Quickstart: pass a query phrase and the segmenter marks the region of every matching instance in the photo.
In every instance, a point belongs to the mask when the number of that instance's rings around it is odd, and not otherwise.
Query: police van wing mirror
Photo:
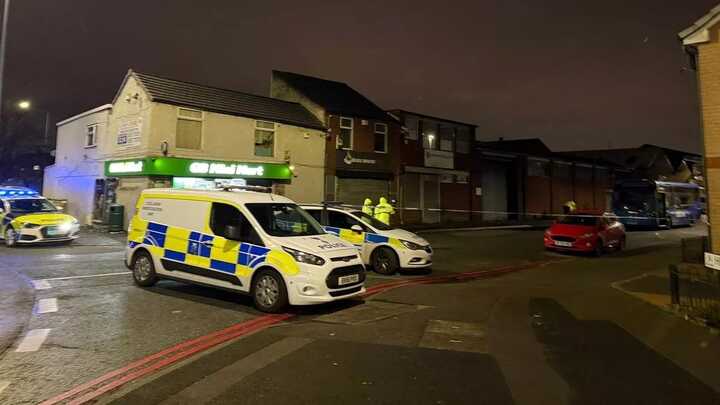
[[[356,224],[351,226],[351,230],[356,233],[361,233],[363,232],[363,228],[359,225]]]
[[[225,235],[227,239],[238,241],[241,240],[241,227],[238,225],[226,225],[225,230]]]

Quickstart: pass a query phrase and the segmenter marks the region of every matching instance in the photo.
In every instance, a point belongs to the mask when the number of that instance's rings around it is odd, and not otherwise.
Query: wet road
[[[678,229],[671,231],[630,233],[627,250],[598,259],[547,253],[541,247],[542,231],[492,231],[435,233],[426,235],[436,250],[434,274],[404,274],[388,277],[371,274],[367,282],[376,295],[327,306],[295,309],[284,318],[270,318],[252,309],[249,298],[210,289],[165,281],[150,289],[136,288],[122,263],[122,241],[102,235],[87,235],[77,245],[14,249],[0,248],[0,270],[2,285],[2,337],[7,347],[0,361],[0,403],[33,404],[53,397],[57,403],[98,399],[102,402],[124,403],[347,403],[716,403],[720,381],[709,355],[720,352],[718,336],[611,288],[611,283],[660,269],[679,259],[679,238],[701,234],[703,229]],[[417,283],[399,287],[398,282]]]

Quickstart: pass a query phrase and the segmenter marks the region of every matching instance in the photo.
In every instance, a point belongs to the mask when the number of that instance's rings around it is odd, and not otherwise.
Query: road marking
[[[15,352],[33,352],[38,350],[44,342],[49,334],[51,329],[35,329],[29,331],[25,336],[18,346]]]
[[[35,314],[42,314],[56,312],[58,311],[57,298],[48,298],[46,299],[40,299],[36,305]]]
[[[315,340],[307,338],[289,337],[272,344],[212,374],[205,377],[161,402],[160,405],[179,404],[200,404],[211,402],[213,398],[225,392],[244,378],[262,369],[284,357],[302,348]]]
[[[33,285],[35,289],[40,290],[44,290],[52,288],[49,282],[45,280],[32,280]]]
[[[8,381],[0,381],[0,395],[10,384],[10,382]]]
[[[89,278],[102,277],[122,275],[127,275],[131,274],[130,270],[125,272],[120,272],[89,275],[69,276],[65,277],[47,278],[46,279],[34,280],[34,282],[41,282],[56,281],[63,280],[78,279]]]

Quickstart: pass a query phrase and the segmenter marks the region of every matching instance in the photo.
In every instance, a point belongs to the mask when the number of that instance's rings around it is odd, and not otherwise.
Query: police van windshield
[[[321,235],[325,233],[319,223],[310,215],[295,204],[255,203],[250,203],[245,205],[268,235],[282,237]]]
[[[28,199],[23,198],[19,199],[13,199],[9,200],[10,212],[15,213],[25,213],[48,212],[56,212],[57,208],[51,203],[47,200],[42,198],[32,198]]]
[[[392,227],[361,211],[352,211],[351,213],[359,218],[364,222],[380,230],[392,230]]]

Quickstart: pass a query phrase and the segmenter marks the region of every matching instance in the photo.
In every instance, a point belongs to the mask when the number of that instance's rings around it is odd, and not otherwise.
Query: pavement
[[[679,240],[706,232],[698,227],[656,232],[631,232],[626,250],[598,258],[550,253],[543,250],[541,230],[450,231],[425,234],[435,248],[434,271],[382,276],[373,273],[368,275],[368,297],[316,307],[294,308],[286,315],[270,316],[256,312],[246,297],[168,281],[148,289],[136,288],[122,263],[122,238],[91,235],[71,246],[12,249],[0,248],[0,275],[16,281],[0,284],[5,308],[12,308],[21,333],[2,333],[10,344],[0,358],[0,403],[18,404],[53,403],[173,404],[278,403],[478,404],[487,403],[549,404],[572,403],[720,404],[720,376],[717,372],[720,338],[715,331],[687,321],[613,287],[616,283],[659,271],[680,260]]]

